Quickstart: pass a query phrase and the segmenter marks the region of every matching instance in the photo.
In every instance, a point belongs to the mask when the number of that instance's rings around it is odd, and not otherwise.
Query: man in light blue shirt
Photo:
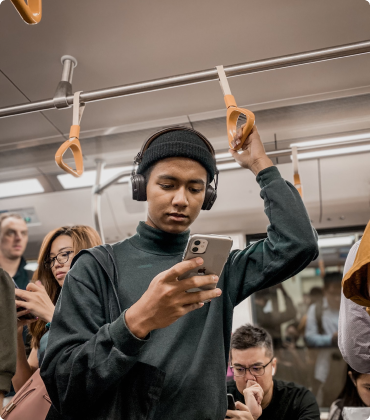
[[[305,337],[307,345],[311,347],[324,347],[337,346],[338,330],[338,325],[341,291],[341,284],[342,274],[338,272],[326,274],[324,278],[324,297],[322,301],[311,305],[308,310]]]
[[[344,363],[341,358],[338,348],[338,326],[341,292],[341,284],[342,274],[337,271],[332,273],[327,273],[324,278],[324,296],[322,300],[310,306],[308,311],[305,335],[305,339],[308,347],[317,348],[314,377],[316,381],[313,390],[320,406],[329,406],[331,402],[331,398],[336,398],[335,394],[339,393],[342,384],[340,378]],[[330,385],[330,387],[326,387],[325,384],[331,382],[330,377],[335,376],[335,383]]]

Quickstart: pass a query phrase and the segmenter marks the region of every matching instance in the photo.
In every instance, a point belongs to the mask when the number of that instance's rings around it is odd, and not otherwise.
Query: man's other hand
[[[199,266],[203,264],[203,259],[198,257],[193,259],[181,262],[177,264],[168,270],[158,274],[151,282],[147,290],[139,300],[126,311],[125,316],[125,322],[130,331],[138,338],[145,338],[149,332],[153,330],[167,327],[181,317],[194,310],[204,306],[204,301],[211,300],[221,295],[221,290],[217,288],[198,292],[187,293],[187,290],[217,283],[218,277],[213,275],[197,276],[192,277],[179,281],[178,277],[187,272],[195,269]]]
[[[258,419],[262,413],[262,406],[261,406],[264,394],[262,387],[256,382],[252,380],[248,380],[247,385],[243,392],[245,403],[249,410],[254,420]]]
[[[226,418],[232,419],[249,420],[254,420],[254,419],[247,406],[241,403],[241,402],[237,402],[235,403],[237,410],[227,410],[226,414]]]
[[[234,150],[230,149],[228,150],[232,155],[237,163],[244,168],[249,169],[253,172],[255,176],[262,170],[273,165],[272,161],[267,156],[262,142],[256,126],[254,126],[251,132],[245,141],[241,149],[241,154]],[[239,129],[236,135],[236,139],[239,135],[240,139],[242,134],[242,129]]]

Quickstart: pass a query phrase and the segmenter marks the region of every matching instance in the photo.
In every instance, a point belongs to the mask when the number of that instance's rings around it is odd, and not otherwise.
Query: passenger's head
[[[299,325],[297,322],[293,322],[289,324],[288,324],[285,329],[285,341],[288,343],[296,344],[300,336],[299,329]]]
[[[254,303],[262,307],[266,307],[265,306],[269,300],[270,300],[271,296],[269,289],[266,289],[258,291],[253,295],[254,297]]]
[[[52,300],[55,297],[53,291],[59,291],[63,284],[66,275],[69,270],[73,257],[81,250],[90,248],[101,244],[101,240],[99,234],[92,228],[88,226],[79,225],[75,226],[69,226],[58,228],[48,233],[44,239],[40,251],[38,261],[38,267],[33,276],[34,280],[41,280]]]
[[[264,391],[265,395],[273,388],[273,376],[276,370],[276,359],[273,354],[273,343],[270,334],[264,329],[247,324],[237,329],[232,336],[231,343],[230,358],[233,368],[234,378],[238,389],[241,394],[246,387],[248,380],[254,380],[261,386]],[[252,371],[245,370],[247,367]]]
[[[18,214],[14,213],[5,213],[0,216],[0,252],[2,256],[8,259],[13,260],[20,258],[23,254],[27,245],[28,239],[28,228],[26,223],[22,217]]]
[[[309,298],[310,304],[318,303],[323,297],[323,289],[319,287],[312,287],[309,293]]]
[[[343,409],[343,407],[358,407],[365,406],[370,407],[370,374],[362,374],[355,371],[348,365],[348,372],[346,382],[343,389],[338,397],[340,400],[340,405]]]
[[[152,141],[147,149],[143,154],[143,158],[136,172],[145,176],[148,207],[148,216],[147,223],[151,226],[170,233],[180,233],[186,230],[192,224],[199,214],[204,200],[207,186],[214,178],[216,169],[214,156],[205,142],[194,132],[185,129],[166,132],[160,135]]]
[[[73,257],[79,252],[84,249],[88,249],[101,244],[101,239],[96,230],[88,226],[78,225],[72,226],[60,227],[48,233],[44,239],[39,253],[38,262],[38,267],[33,275],[33,281],[40,280],[45,288],[47,293],[51,300],[55,305],[59,296],[66,275],[70,268]],[[35,323],[30,325],[29,328],[32,335],[32,347],[38,348],[40,339],[45,332],[45,322],[40,320]]]
[[[331,272],[324,275],[324,294],[328,302],[329,307],[334,310],[339,310],[340,307],[341,289],[342,274],[339,272]]]

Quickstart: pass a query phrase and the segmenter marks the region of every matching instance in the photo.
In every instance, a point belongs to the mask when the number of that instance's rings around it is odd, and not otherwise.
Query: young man
[[[15,213],[5,213],[0,216],[0,267],[4,269],[15,281],[19,288],[25,290],[32,276],[32,271],[26,270],[24,269],[26,262],[22,256],[26,248],[28,240],[28,228],[26,223],[21,216]]]
[[[320,413],[314,395],[304,387],[296,385],[292,382],[286,382],[273,379],[276,369],[277,361],[273,353],[272,339],[269,333],[262,328],[245,325],[235,331],[231,340],[231,363],[235,381],[229,382],[227,387],[228,393],[232,393],[237,403],[236,408],[242,411],[228,411],[227,414],[230,418],[246,420],[249,409],[255,419],[264,420],[320,420]],[[257,399],[252,406],[253,399],[249,398],[251,387]],[[256,402],[260,402],[260,408],[256,407]]]
[[[100,267],[90,254],[79,257],[67,276],[53,318],[48,345],[41,373],[53,402],[62,413],[77,419],[86,418],[92,419],[107,418],[117,404],[117,399],[123,398],[116,412],[108,418],[171,420],[175,419],[218,420],[224,419],[227,406],[225,381],[234,306],[256,291],[276,284],[301,271],[317,254],[317,239],[300,196],[292,185],[284,181],[266,154],[256,127],[246,142],[242,153],[231,152],[238,163],[254,173],[262,189],[261,193],[270,222],[267,239],[240,251],[231,252],[220,279],[213,276],[197,276],[181,281],[176,280],[182,274],[201,265],[202,258],[181,262],[189,235],[189,227],[197,217],[203,205],[207,189],[216,172],[214,152],[199,132],[185,128],[174,128],[160,134],[147,145],[137,172],[146,176],[144,187],[148,203],[148,214],[146,222],[140,222],[136,235],[113,246],[118,268],[118,297],[124,311],[116,321],[106,324],[104,315],[108,305],[103,286],[106,281]],[[218,282],[216,289],[186,294],[189,289]],[[243,172],[239,174],[241,194],[243,190]],[[140,185],[135,183],[134,190],[136,195]]]

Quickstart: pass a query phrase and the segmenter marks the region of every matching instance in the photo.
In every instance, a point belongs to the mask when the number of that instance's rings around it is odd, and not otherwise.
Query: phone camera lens
[[[194,245],[198,245],[196,246],[200,245],[201,242],[198,240],[197,239],[194,243]]]
[[[197,247],[193,247],[192,250],[193,254],[194,253],[198,251],[198,248]]]

